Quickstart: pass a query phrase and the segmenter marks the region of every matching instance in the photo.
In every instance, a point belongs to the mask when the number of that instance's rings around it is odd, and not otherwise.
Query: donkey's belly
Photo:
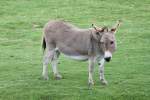
[[[78,55],[79,56],[69,55],[64,55],[72,59],[83,61],[84,61],[88,60],[88,56]]]
[[[78,50],[72,48],[66,47],[64,48],[58,48],[58,50],[66,56],[73,59],[78,60],[82,60],[83,61],[88,60],[88,52],[87,51],[83,51],[82,49],[82,51],[78,49]]]

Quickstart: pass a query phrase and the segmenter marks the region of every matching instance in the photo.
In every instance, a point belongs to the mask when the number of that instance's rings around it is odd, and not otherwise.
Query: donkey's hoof
[[[92,81],[88,82],[89,87],[90,86],[93,86],[95,84],[93,83],[95,82]]]
[[[42,76],[43,80],[49,80],[49,79],[48,75],[47,77],[43,76],[43,78]]]
[[[88,82],[88,88],[91,89],[92,89],[92,87],[94,84],[94,82]]]
[[[56,74],[54,78],[57,80],[63,79],[61,78],[63,77],[59,74],[57,74],[57,76]]]
[[[104,85],[108,85],[108,82],[105,80],[101,80],[101,84]]]

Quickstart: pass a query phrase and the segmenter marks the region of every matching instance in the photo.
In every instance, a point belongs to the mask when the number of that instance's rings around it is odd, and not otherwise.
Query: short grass
[[[0,100],[149,100],[150,96],[150,0],[0,0]],[[51,19],[63,19],[75,24],[76,25],[83,28],[90,27],[92,23],[99,25],[108,25],[110,26],[114,24],[116,20],[121,19],[123,20],[123,24],[119,29],[116,35],[117,38],[118,48],[117,52],[113,56],[113,60],[105,65],[105,76],[109,83],[109,86],[102,86],[99,81],[98,74],[97,66],[96,65],[94,78],[95,84],[91,90],[88,89],[87,82],[88,75],[87,70],[87,62],[77,62],[61,56],[60,60],[59,69],[61,73],[64,77],[64,79],[58,81],[53,79],[51,68],[49,67],[50,77],[50,81],[45,81],[40,79],[42,70],[42,57],[41,44],[42,28],[46,22]]]

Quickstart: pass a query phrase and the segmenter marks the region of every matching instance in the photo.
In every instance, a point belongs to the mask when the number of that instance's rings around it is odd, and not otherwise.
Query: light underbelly
[[[65,46],[65,48],[59,48],[61,47],[54,49],[57,50],[58,50],[66,56],[66,57],[77,60],[84,61],[88,60],[89,56],[88,57],[88,52],[87,55],[85,51],[83,55],[83,52],[82,52],[78,50],[76,50],[72,48]]]
[[[71,55],[67,55],[65,54],[66,57],[77,60],[81,61],[85,61],[88,60],[89,57],[84,55],[77,55],[79,56]]]

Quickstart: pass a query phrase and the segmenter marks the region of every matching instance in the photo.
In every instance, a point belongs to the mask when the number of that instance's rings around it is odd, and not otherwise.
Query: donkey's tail
[[[42,40],[42,44],[43,54],[46,48],[46,43],[44,35]]]

